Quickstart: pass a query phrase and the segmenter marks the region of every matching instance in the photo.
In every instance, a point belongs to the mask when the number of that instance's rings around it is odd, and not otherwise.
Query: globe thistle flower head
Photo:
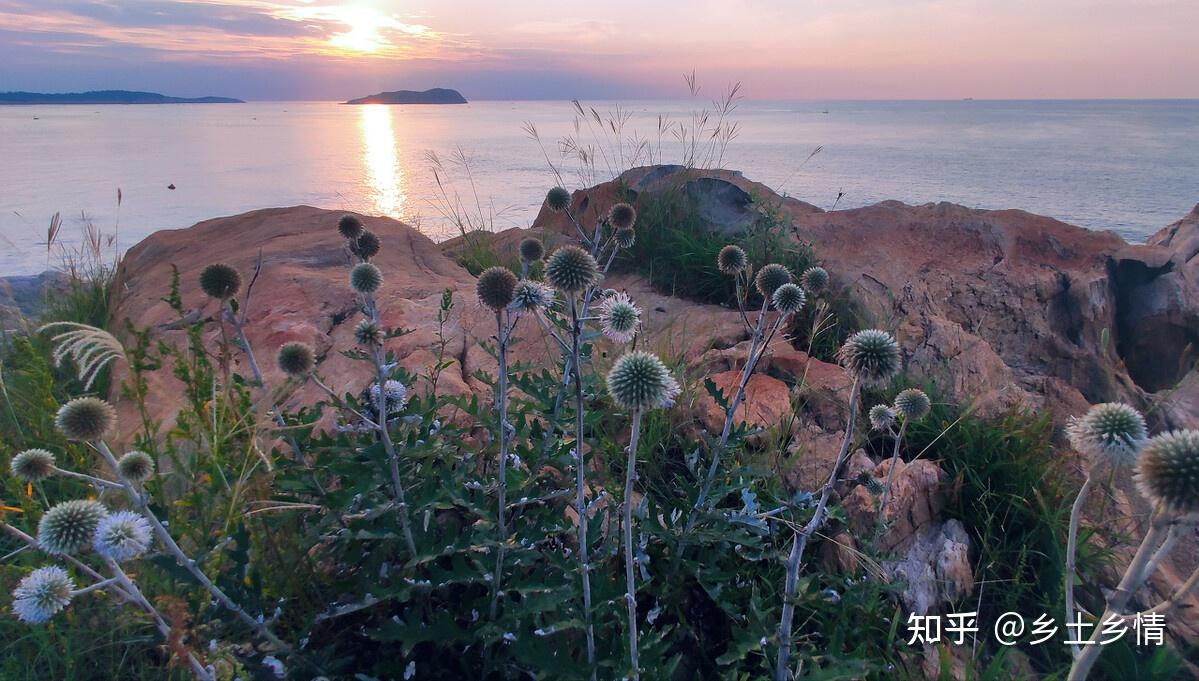
[[[786,283],[776,289],[771,297],[772,304],[775,309],[784,314],[794,314],[799,312],[803,307],[806,301],[806,296],[803,290],[797,285],[793,283]]]
[[[868,411],[868,418],[872,429],[881,431],[885,431],[890,429],[896,421],[897,415],[895,409],[885,404],[876,404]]]
[[[52,453],[44,449],[35,448],[23,451],[14,456],[9,464],[12,475],[23,482],[30,483],[39,482],[55,474],[55,458]]]
[[[371,294],[378,290],[382,285],[383,281],[383,277],[382,273],[377,266],[369,263],[360,263],[352,268],[350,274],[350,284],[352,289],[356,292],[362,294]]]
[[[801,276],[801,282],[804,288],[810,293],[815,294],[822,292],[828,286],[830,277],[828,272],[823,268],[816,265],[805,270]]]
[[[553,289],[539,282],[530,280],[522,280],[514,287],[512,300],[508,309],[519,314],[533,313],[546,308],[552,304],[554,297]]]
[[[203,292],[210,297],[221,300],[226,300],[236,295],[241,288],[242,280],[240,273],[231,266],[221,263],[214,263],[205,267],[200,274],[199,283]]]
[[[1127,466],[1134,463],[1147,437],[1146,421],[1138,411],[1123,403],[1104,403],[1093,406],[1080,418],[1071,418],[1066,429],[1067,436],[1075,450],[1095,459],[1095,463],[1104,463],[1116,466]]]
[[[748,257],[744,250],[738,246],[730,244],[723,247],[718,254],[717,261],[718,269],[723,273],[727,275],[733,275],[741,272],[747,269],[748,265]]]
[[[599,268],[597,262],[588,252],[577,246],[569,245],[558,249],[552,254],[547,262],[545,271],[546,277],[550,284],[559,290],[571,294],[579,292],[594,284],[599,278]]]
[[[764,266],[758,271],[755,282],[758,291],[764,298],[769,299],[778,288],[783,285],[791,282],[791,274],[784,266],[772,263]]]
[[[476,283],[476,291],[480,304],[494,311],[498,312],[504,309],[512,302],[514,290],[517,283],[517,276],[505,267],[495,266],[488,269],[481,273]]]
[[[548,191],[546,197],[546,204],[553,212],[560,212],[568,208],[571,202],[571,194],[565,189],[559,186],[555,186]]]
[[[641,319],[641,310],[634,304],[626,293],[620,292],[607,297],[599,306],[599,314],[602,333],[616,343],[627,343],[636,335]]]
[[[360,218],[352,214],[345,214],[339,219],[337,227],[339,234],[344,238],[348,240],[356,240],[364,231],[364,226]]]
[[[155,464],[153,459],[148,453],[138,450],[133,450],[124,454],[117,462],[117,471],[121,478],[135,484],[141,484],[153,477],[155,470]]]
[[[13,592],[12,610],[21,621],[31,624],[43,624],[66,607],[72,599],[75,585],[65,570],[57,566],[46,566],[35,570],[21,580]]]
[[[107,515],[107,511],[100,503],[89,500],[73,500],[60,503],[50,508],[42,517],[39,523],[37,537],[39,547],[50,554],[74,554],[90,546],[96,529],[101,519]]]
[[[400,381],[392,380],[387,380],[385,384],[385,407],[388,414],[396,413],[404,409],[409,398],[407,388]],[[377,405],[379,398],[379,384],[375,383],[371,385],[369,394],[371,405]]]
[[[117,511],[102,518],[96,528],[93,540],[93,547],[99,555],[120,562],[137,558],[146,552],[151,544],[151,529],[149,523],[142,515],[129,511]]]
[[[839,352],[839,358],[848,371],[865,385],[876,386],[884,383],[897,373],[900,367],[900,358],[898,345],[895,339],[890,333],[876,329],[866,329],[853,334],[843,345]]]
[[[1146,442],[1137,460],[1136,482],[1143,495],[1156,507],[1159,503],[1168,511],[1180,514],[1190,514],[1199,512],[1199,430],[1176,430],[1155,436]]]
[[[610,208],[608,218],[610,224],[617,230],[633,228],[636,218],[636,210],[628,203],[621,202],[615,204]]]
[[[313,369],[315,365],[315,352],[311,346],[302,342],[289,342],[280,347],[276,359],[278,368],[291,377],[300,378],[306,377]]]
[[[533,263],[539,261],[544,257],[545,249],[543,242],[539,239],[535,237],[527,237],[520,242],[519,247],[519,252],[522,262],[527,263]]]
[[[80,441],[93,441],[101,439],[115,428],[117,419],[115,409],[105,401],[94,397],[81,397],[69,401],[61,406],[56,414],[55,423],[58,430],[71,440]]]
[[[373,346],[381,344],[383,340],[383,333],[381,327],[376,323],[369,319],[362,319],[355,327],[353,332],[356,343],[365,346]]]
[[[636,231],[632,228],[625,228],[616,230],[613,236],[615,242],[618,248],[625,249],[630,249],[634,246],[636,238]]]
[[[619,406],[628,410],[644,410],[671,406],[681,390],[679,385],[659,358],[649,353],[635,351],[624,355],[617,361],[607,376],[607,387],[609,393]]]
[[[378,236],[374,233],[368,230],[364,230],[357,238],[350,241],[350,249],[353,254],[364,260],[368,260],[378,254],[381,249],[381,242]]]
[[[905,421],[913,421],[921,419],[928,415],[931,409],[931,403],[929,397],[922,390],[915,388],[908,388],[897,394],[894,404],[895,410],[904,417]]]

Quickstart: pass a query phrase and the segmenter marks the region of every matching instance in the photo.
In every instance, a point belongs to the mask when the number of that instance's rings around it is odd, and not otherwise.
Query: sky
[[[681,74],[695,72],[701,82],[725,86],[738,81],[750,99],[1199,98],[1199,58],[1194,31],[1199,24],[1199,0],[609,0],[591,3],[531,0],[0,0],[0,89],[57,92],[102,89],[149,90],[177,96],[219,95],[254,100],[342,100],[384,90],[451,87],[472,99],[671,98],[688,94]]]

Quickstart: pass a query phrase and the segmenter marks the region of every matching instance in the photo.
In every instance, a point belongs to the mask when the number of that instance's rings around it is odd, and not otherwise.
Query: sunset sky
[[[707,83],[743,82],[746,96],[756,99],[1085,98],[1199,98],[1199,50],[1194,48],[1199,5],[1195,0],[747,0],[610,0],[586,3],[533,0],[224,0],[0,0],[0,90],[68,91],[121,88],[157,91],[180,96],[221,95],[252,99],[343,99],[381,90],[450,86],[475,99],[662,98],[684,95],[682,73],[694,70]]]

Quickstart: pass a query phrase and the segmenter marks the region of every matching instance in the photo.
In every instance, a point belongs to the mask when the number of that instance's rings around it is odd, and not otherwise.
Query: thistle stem
[[[499,373],[497,390],[496,403],[499,419],[499,437],[500,441],[498,473],[498,503],[497,518],[499,546],[497,553],[497,561],[493,585],[494,590],[490,610],[491,618],[495,619],[499,599],[502,592],[503,565],[508,538],[508,531],[506,521],[506,480],[509,438],[509,426],[507,416],[508,371],[507,366],[507,350],[510,328],[506,328],[502,312],[497,310],[496,315],[497,330],[498,368]]]
[[[638,409],[633,414],[626,469],[623,512],[624,548],[626,587],[626,604],[628,612],[628,632],[630,661],[633,681],[639,680],[636,588],[635,581],[632,518],[633,485],[637,476],[635,472],[636,456],[641,426],[642,410]]]
[[[1066,623],[1074,623],[1076,616],[1074,585],[1076,578],[1076,564],[1078,535],[1082,509],[1087,495],[1094,483],[1095,468],[1093,466],[1088,472],[1076,498],[1072,505],[1069,523],[1064,582],[1064,588],[1066,612]],[[1071,655],[1076,658],[1080,652],[1078,643],[1070,643]]]
[[[575,426],[576,509],[578,517],[578,553],[581,570],[588,664],[591,669],[591,678],[595,679],[595,648],[594,629],[592,619],[592,600],[588,554],[588,523],[585,496],[586,487],[584,447],[584,406],[581,373],[578,369],[580,365],[580,341],[582,333],[582,324],[575,295],[571,293],[570,298],[571,326],[571,366],[575,369],[570,373],[573,377],[576,417]]]
[[[908,419],[905,417],[896,436],[893,453],[890,459],[890,467],[886,484],[880,503],[879,510],[879,519],[882,523],[892,488],[895,472],[898,463],[902,441],[905,434],[908,423]]]

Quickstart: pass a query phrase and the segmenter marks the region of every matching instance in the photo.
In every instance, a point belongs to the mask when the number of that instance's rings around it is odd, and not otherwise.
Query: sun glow
[[[374,203],[374,213],[400,218],[406,201],[403,189],[404,179],[397,152],[397,143],[392,120],[393,108],[386,105],[361,105],[359,125],[363,144],[363,160]]]
[[[327,44],[338,52],[348,52],[362,54],[384,54],[395,50],[399,47],[391,40],[397,33],[404,37],[421,38],[428,37],[431,33],[426,25],[404,23],[395,16],[367,6],[324,6],[314,7],[291,8],[285,13],[286,17],[303,21],[314,21],[329,22],[346,28],[327,39]]]

